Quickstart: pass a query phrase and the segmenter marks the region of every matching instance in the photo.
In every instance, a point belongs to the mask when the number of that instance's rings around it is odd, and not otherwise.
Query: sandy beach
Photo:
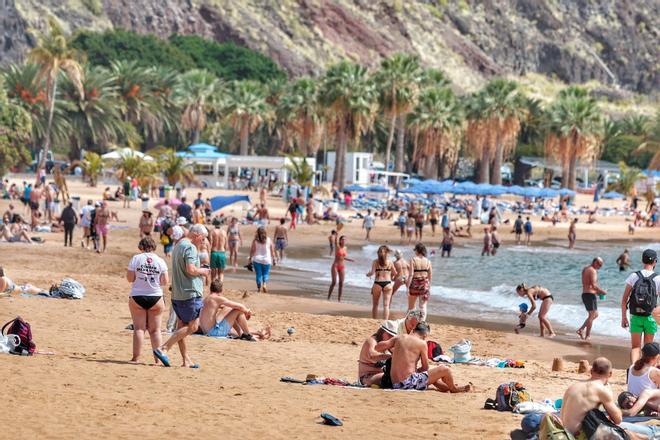
[[[432,338],[446,348],[463,338],[473,341],[473,356],[508,358],[527,361],[524,369],[505,369],[460,365],[451,366],[459,385],[471,381],[477,390],[471,394],[452,395],[433,392],[404,392],[319,385],[302,385],[279,382],[282,375],[303,379],[309,374],[357,381],[357,360],[361,343],[378,328],[380,321],[366,318],[367,308],[352,304],[340,304],[304,297],[309,282],[292,270],[284,274],[275,268],[270,294],[257,294],[251,275],[241,268],[237,274],[228,273],[225,280],[228,297],[247,303],[255,312],[250,325],[272,325],[273,339],[258,343],[193,336],[189,343],[194,361],[201,364],[200,370],[152,366],[146,340],[141,365],[130,364],[132,332],[125,328],[131,321],[127,305],[129,286],[124,274],[130,257],[137,252],[139,206],[124,210],[119,202],[110,202],[122,221],[110,231],[108,252],[100,256],[79,247],[80,229],[74,232],[74,248],[63,248],[61,233],[35,234],[45,239],[45,244],[0,244],[0,264],[16,283],[27,282],[46,289],[66,276],[80,281],[88,290],[84,300],[74,301],[18,296],[0,299],[0,319],[3,323],[19,315],[31,323],[34,339],[40,351],[53,351],[53,355],[40,354],[29,358],[0,354],[0,373],[5,378],[4,397],[7,420],[31,413],[30,423],[11,423],[12,435],[22,438],[134,438],[152,439],[190,437],[203,438],[360,438],[399,437],[470,439],[478,438],[503,439],[520,426],[521,416],[481,409],[486,398],[492,398],[499,383],[516,381],[524,383],[535,400],[558,399],[571,382],[586,376],[577,374],[577,360],[608,354],[622,367],[628,354],[623,341],[598,337],[591,345],[571,340],[546,340],[530,335],[516,335],[507,327],[474,321],[468,315],[457,318],[431,317]],[[632,238],[622,217],[608,217],[593,225],[580,224],[579,241],[657,242],[657,230],[641,227]],[[334,224],[300,227],[290,235],[290,246],[298,253],[327,246],[327,236]],[[535,242],[565,240],[568,225],[551,226],[535,219]],[[398,230],[384,226],[374,230],[373,243],[398,243]],[[71,194],[98,199],[103,189],[70,182]],[[354,246],[365,244],[359,222],[353,221],[343,230]],[[329,412],[344,421],[344,427],[322,426],[319,413]],[[272,218],[284,214],[283,201],[273,198],[268,200]],[[616,369],[612,383],[615,394],[624,389],[624,370]],[[246,225],[241,256],[243,262],[255,228]],[[565,358],[566,371],[551,372],[552,359]],[[463,239],[458,243],[479,243],[481,226],[475,226],[472,240]],[[225,215],[240,214],[240,208],[225,209]],[[587,196],[578,196],[578,206],[589,203]],[[8,201],[0,200],[0,212],[7,210]],[[502,237],[506,245],[514,237],[506,232]],[[181,359],[174,349],[174,367]],[[296,328],[292,335],[286,334],[289,327]],[[198,192],[189,189],[190,200]],[[438,244],[440,236],[428,241]]]

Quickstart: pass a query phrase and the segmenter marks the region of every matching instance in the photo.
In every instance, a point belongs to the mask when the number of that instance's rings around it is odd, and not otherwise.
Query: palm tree
[[[29,151],[23,146],[29,138],[31,131],[31,120],[29,115],[24,109],[8,100],[2,77],[0,77],[0,176],[3,176],[8,169],[18,164],[29,161]]]
[[[291,155],[286,157],[288,157],[291,163],[287,168],[289,172],[290,178],[302,186],[310,188],[313,184],[315,173],[313,168],[309,165],[305,159],[305,156],[299,155]]]
[[[103,171],[103,161],[100,155],[94,152],[87,151],[82,161],[72,163],[72,168],[79,164],[83,172],[83,175],[88,177],[90,186],[94,187],[97,185],[98,177]]]
[[[159,153],[154,152],[150,154],[156,157],[160,169],[165,177],[169,185],[175,185],[178,183],[183,183],[190,184],[195,182],[195,178],[192,165],[186,162],[185,158],[178,156],[174,150],[170,149],[166,149],[159,152]]]
[[[234,81],[228,92],[226,104],[224,109],[227,113],[230,121],[234,129],[238,134],[240,145],[240,156],[248,155],[249,137],[262,123],[270,117],[270,107],[266,100],[267,96],[267,91],[263,84],[255,81],[247,80],[242,81]]]
[[[199,69],[195,69],[181,74],[179,87],[176,91],[175,98],[183,110],[181,117],[181,124],[184,129],[191,131],[191,142],[196,145],[200,140],[200,135],[206,126],[207,120],[207,114],[212,103],[212,99],[219,89],[220,83],[218,79],[208,71]]]
[[[600,110],[595,100],[588,96],[586,89],[575,86],[570,86],[560,92],[558,97],[547,110],[547,116],[546,127],[547,133],[544,143],[546,154],[559,160],[562,166],[562,185],[574,190],[576,186],[576,172],[578,157],[588,162],[598,157],[600,153],[602,142],[602,119]]]
[[[417,91],[422,75],[419,58],[417,55],[398,53],[382,61],[380,69],[375,75],[375,81],[379,86],[379,95],[380,104],[386,116],[390,118],[390,125],[385,154],[385,170],[388,170],[395,129],[398,127],[398,132],[395,159],[395,170],[401,172],[404,168],[405,117],[414,104]]]
[[[143,177],[151,171],[147,161],[134,150],[130,150],[130,151],[120,154],[120,157],[113,163],[117,178],[122,182],[128,178],[138,178]]]
[[[290,133],[300,149],[305,156],[314,155],[319,147],[323,126],[322,111],[319,101],[319,85],[313,78],[302,78],[293,82],[287,89],[279,101],[277,110],[278,120],[283,121],[285,133],[285,146],[289,138],[288,134]]]
[[[503,162],[511,153],[516,146],[521,127],[521,121],[525,118],[527,103],[516,82],[500,78],[496,78],[488,82],[483,89],[471,97],[468,104],[468,121],[466,133],[468,144],[474,155],[479,158],[479,183],[501,184],[501,167]]]
[[[648,128],[644,141],[636,150],[637,153],[646,151],[650,151],[653,155],[650,160],[648,166],[649,169],[660,169],[660,110],[658,110],[653,121],[649,121]]]
[[[58,77],[62,71],[78,90],[79,96],[84,96],[84,91],[82,87],[82,69],[77,60],[77,52],[68,46],[68,42],[61,28],[54,17],[49,16],[48,20],[49,28],[49,33],[39,35],[39,45],[31,50],[29,56],[30,61],[40,66],[40,76],[45,79],[46,87],[46,99],[49,107],[47,124],[41,157],[37,166],[37,174],[44,166],[51,143],[51,132],[57,94]]]
[[[332,65],[326,72],[322,84],[320,98],[327,111],[326,118],[329,130],[334,134],[336,145],[336,156],[333,183],[341,190],[345,183],[345,159],[349,140],[354,141],[372,125],[376,104],[376,90],[374,84],[368,76],[366,68],[362,66],[345,61]]]
[[[640,180],[647,178],[640,170],[634,167],[630,167],[626,165],[623,161],[619,163],[620,173],[620,177],[614,186],[615,189],[625,195],[628,196],[632,195],[634,189],[636,184]]]
[[[409,125],[413,130],[414,136],[414,147],[413,160],[419,169],[424,170],[424,175],[429,178],[436,178],[438,174],[437,162],[439,159],[443,170],[454,165],[458,158],[458,152],[460,145],[461,128],[463,120],[460,106],[452,90],[448,87],[424,89],[420,94],[418,103],[411,112],[408,119]]]

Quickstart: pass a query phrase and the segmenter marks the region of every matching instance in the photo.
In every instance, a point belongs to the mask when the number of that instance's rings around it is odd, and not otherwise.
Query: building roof
[[[562,168],[560,164],[556,160],[539,157],[521,156],[520,161],[525,164],[535,167],[548,168],[560,172]],[[598,171],[619,172],[620,170],[619,166],[611,162],[600,160],[589,162],[578,161],[577,168],[579,170],[590,169],[594,169]]]
[[[217,147],[204,143],[200,143],[189,146],[185,151],[176,152],[177,156],[178,156],[190,159],[220,159],[225,158],[232,155],[226,153],[218,152]]]

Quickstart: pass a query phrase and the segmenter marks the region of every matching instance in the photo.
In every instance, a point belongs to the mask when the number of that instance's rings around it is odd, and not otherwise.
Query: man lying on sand
[[[422,322],[417,324],[411,335],[402,334],[386,341],[379,342],[374,349],[379,352],[384,352],[388,350],[392,351],[392,361],[390,375],[394,389],[407,390],[425,390],[432,384],[438,391],[456,393],[473,391],[472,383],[461,387],[455,385],[450,368],[443,366],[439,366],[429,369],[427,353],[427,346],[425,339],[431,330],[427,323]],[[421,359],[421,368],[417,370],[417,364]]]
[[[0,266],[0,296],[8,296],[14,293],[28,294],[32,294],[36,295],[42,293],[49,293],[30,284],[17,285],[9,278],[5,274],[4,269]]]
[[[586,438],[594,434],[589,432],[583,432],[586,426],[598,426],[603,423],[602,419],[597,415],[598,407],[602,405],[611,422],[624,428],[631,439],[648,438],[648,427],[635,425],[627,423],[622,423],[622,413],[615,403],[612,391],[608,384],[612,374],[612,364],[608,359],[601,357],[594,360],[591,371],[591,376],[589,380],[571,385],[565,392],[561,409],[561,420],[564,428],[572,434],[577,436],[582,435]],[[639,431],[641,436],[629,430]]]
[[[380,342],[390,340],[393,336],[381,326],[375,334],[369,336],[363,344],[358,361],[358,374],[359,382],[364,386],[369,387],[374,384],[380,384],[383,376],[383,368],[385,361],[392,356],[388,354],[381,353],[375,349],[376,345]]]
[[[271,334],[271,330],[269,326],[263,330],[251,333],[247,322],[251,316],[251,311],[245,305],[231,301],[220,295],[223,291],[223,283],[218,279],[211,281],[210,290],[210,294],[204,299],[202,308],[200,312],[199,333],[212,337],[225,337],[231,335],[237,336],[241,339],[251,341],[264,340],[270,338]]]

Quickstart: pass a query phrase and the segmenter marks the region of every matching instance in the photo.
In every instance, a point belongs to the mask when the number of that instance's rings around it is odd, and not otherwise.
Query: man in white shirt
[[[367,215],[364,218],[363,223],[363,227],[366,231],[366,238],[365,238],[368,242],[370,239],[370,233],[373,228],[374,228],[375,224],[375,219],[370,209],[367,211]]]
[[[644,298],[642,290],[655,289],[655,293],[656,297],[653,302],[657,305],[657,294],[660,293],[660,278],[654,271],[657,261],[657,253],[652,249],[646,249],[642,255],[643,270],[630,274],[625,281],[626,285],[621,303],[622,317],[621,325],[624,328],[630,327],[631,337],[631,363],[633,363],[641,357],[641,349],[642,345],[653,342],[657,327],[656,321],[653,315],[653,310],[650,306],[645,308],[638,304],[640,300],[635,298]],[[626,312],[630,305],[630,321],[628,318]]]

